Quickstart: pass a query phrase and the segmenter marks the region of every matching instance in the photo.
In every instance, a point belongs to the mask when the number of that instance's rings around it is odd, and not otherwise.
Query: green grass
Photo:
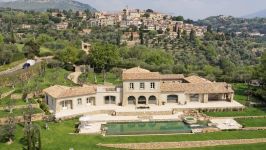
[[[27,111],[27,108],[22,108],[24,109],[14,109],[13,112],[14,116],[23,116],[23,113]],[[9,111],[4,110],[0,110],[0,118],[5,117],[6,117],[10,114]],[[33,108],[33,113],[35,114],[44,112],[40,109],[38,108],[37,108]]]
[[[14,88],[8,87],[0,87],[0,93],[3,93],[1,94],[8,92],[12,90]]]
[[[234,99],[240,103],[245,105],[247,100],[247,95],[245,94],[248,89],[248,85],[243,83],[235,83],[234,85],[233,83],[233,88],[235,92],[235,94]],[[250,101],[259,101],[259,99],[255,97],[251,96],[250,97]]]
[[[22,50],[24,46],[24,44],[20,44],[16,43],[16,45],[19,51],[22,52]]]
[[[236,111],[218,112],[207,112],[204,114],[210,115],[208,116],[219,117],[226,117],[243,116],[266,116],[266,108],[264,107],[248,107],[243,111]],[[245,95],[245,91],[248,90],[248,86],[247,85],[242,83],[237,83],[239,84],[233,84],[233,87],[235,91],[235,94],[234,99],[240,103],[244,105],[247,101],[247,96]],[[253,101],[257,101],[260,100],[255,97],[250,97],[250,100]]]
[[[1,100],[0,101],[0,107],[7,106],[8,102],[9,104],[10,98],[5,98]],[[26,101],[25,101],[21,99],[17,100],[13,100],[15,106],[16,105],[27,105]],[[34,100],[30,99],[29,102],[31,102],[33,104],[38,103]]]
[[[26,61],[26,59],[21,59],[23,60],[20,60],[13,62],[12,63],[0,66],[0,72],[3,71],[7,70],[16,66]]]
[[[197,148],[181,149],[176,149],[179,150],[265,150],[266,143],[260,143],[256,144],[249,144],[237,145],[221,146],[210,147],[202,148]]]
[[[153,135],[147,136],[136,136],[138,137],[133,136],[113,137],[104,137],[100,135],[74,135],[68,133],[73,133],[74,127],[74,123],[78,120],[67,120],[69,121],[64,121],[60,123],[49,123],[49,130],[44,130],[44,122],[37,122],[42,128],[42,132],[41,130],[43,149],[46,150],[67,150],[72,147],[76,150],[95,150],[112,149],[110,148],[100,147],[96,145],[99,143],[124,143],[157,142],[192,141],[211,140],[234,139],[266,138],[266,131],[230,131],[211,133],[202,134],[180,135],[165,135],[151,136]],[[22,149],[23,145],[21,142],[23,135],[23,127],[19,125],[17,127],[15,142],[13,144],[9,145],[0,142],[0,150],[15,150]],[[254,144],[252,145],[222,146],[217,147],[217,149],[224,149],[232,147],[234,150],[244,148],[247,150],[250,150],[246,148],[248,147],[252,149],[262,146],[262,145],[266,146],[266,144]],[[201,148],[203,150],[206,148]]]
[[[45,47],[40,47],[40,56],[45,56],[46,54],[53,55],[54,54],[54,50],[53,52],[52,50]]]
[[[40,49],[40,55],[43,56],[41,55],[48,52],[53,54],[54,52],[51,50],[45,47],[41,46]],[[18,48],[18,49],[21,53],[24,46],[24,44],[16,44]]]
[[[218,112],[205,112],[205,114],[209,115],[207,116],[218,117],[226,117],[243,116],[266,116],[266,108],[264,107],[265,108],[253,107],[248,107],[243,111],[234,111]]]
[[[244,119],[240,118],[242,119],[236,119],[237,123],[238,122],[246,127],[266,127],[266,118],[242,118]]]
[[[104,84],[103,74],[101,73],[88,73],[87,75],[86,82],[92,84]],[[106,74],[106,82],[114,84],[114,85],[118,85],[122,83],[122,81],[119,76],[118,78],[115,74],[109,72],[107,73]],[[95,80],[95,74],[96,76],[96,83]],[[82,75],[85,76],[85,74]]]
[[[46,68],[46,70],[44,76],[35,76],[30,79],[26,85],[26,86],[23,87],[22,84],[18,84],[16,87],[17,91],[18,92],[22,91],[23,88],[28,88],[33,90],[37,87],[42,90],[43,89],[51,86],[54,85],[58,84],[59,85],[72,86],[74,85],[71,81],[67,79],[67,75],[68,76],[70,72],[65,70],[65,69],[60,68],[56,68],[50,69],[51,68]]]

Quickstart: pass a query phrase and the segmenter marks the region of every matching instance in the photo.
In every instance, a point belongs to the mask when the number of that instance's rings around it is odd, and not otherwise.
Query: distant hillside
[[[204,25],[206,26],[211,25],[214,31],[215,30],[219,29],[219,31],[228,32],[259,32],[263,34],[266,34],[266,18],[238,18],[230,16],[225,16],[219,15],[221,16],[215,16],[209,17],[205,19],[197,21],[196,24],[200,25]]]
[[[266,9],[264,10],[262,10],[255,13],[244,16],[244,18],[256,18],[254,17],[262,18],[266,18]]]
[[[96,9],[87,4],[82,3],[74,0],[16,0],[18,1],[4,2],[0,2],[0,7],[5,8],[9,7],[10,8],[26,10],[45,11],[50,8],[54,9],[67,10],[72,9],[73,11],[84,10],[88,9],[89,10],[94,11],[92,12],[97,11]]]

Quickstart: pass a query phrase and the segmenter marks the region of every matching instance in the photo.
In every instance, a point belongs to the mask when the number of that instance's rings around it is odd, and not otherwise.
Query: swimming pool
[[[158,121],[154,122],[129,122],[113,123],[109,123],[102,125],[103,126],[101,127],[106,129],[106,134],[109,135],[125,135],[144,134],[162,134],[181,133],[191,133],[191,128],[183,122],[179,121]]]

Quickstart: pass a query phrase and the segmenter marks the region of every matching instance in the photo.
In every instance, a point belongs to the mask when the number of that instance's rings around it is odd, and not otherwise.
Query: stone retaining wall
[[[172,115],[172,112],[174,111],[144,111],[140,112],[116,112],[116,116],[140,116],[155,115]]]
[[[177,111],[192,110],[198,110],[200,112],[219,112],[234,111],[243,111],[245,109],[244,105],[243,107],[239,107],[225,108],[176,108],[173,110]]]
[[[113,110],[98,110],[89,112],[85,113],[82,113],[71,115],[58,118],[58,119],[63,120],[70,119],[85,115],[91,115],[104,114],[113,115],[111,114],[115,111]]]
[[[244,127],[246,128],[242,128],[241,130],[266,130],[266,127]]]
[[[0,100],[12,94],[15,90],[14,89],[12,90],[2,94],[0,97]]]
[[[259,138],[255,139],[238,139],[222,140],[218,140],[200,141],[191,141],[173,142],[160,142],[142,143],[134,143],[116,144],[97,144],[100,146],[108,147],[112,148],[116,148],[116,149],[120,148],[125,149],[153,149],[151,150],[158,149],[163,149],[182,148],[188,148],[203,147],[214,146],[227,145],[246,144],[265,143],[266,143],[266,138]]]
[[[33,114],[32,117],[32,121],[36,121],[43,120],[43,118],[45,115],[45,113],[39,113],[37,114]],[[17,116],[15,117],[16,123],[19,123],[24,122],[24,117],[22,116]],[[6,121],[9,119],[6,117],[4,118],[0,118],[0,125],[6,124]]]
[[[19,109],[28,108],[28,105],[17,105],[16,107],[15,105],[13,109]],[[32,107],[35,108],[39,108],[39,104],[37,102],[36,104],[32,104]],[[3,107],[0,107],[0,110],[4,110],[7,108]]]

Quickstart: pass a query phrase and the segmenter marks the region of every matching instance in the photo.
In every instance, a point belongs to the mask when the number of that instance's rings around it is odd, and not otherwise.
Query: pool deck
[[[102,114],[98,115],[94,115],[84,116],[80,118],[80,121],[88,125],[87,127],[80,128],[80,134],[97,134],[101,133],[101,126],[102,124],[106,124],[106,122],[139,122],[152,121],[150,120],[142,119],[137,116],[113,116],[105,114]],[[154,115],[152,118],[153,121],[180,121],[181,119],[182,112],[177,113],[172,115]]]
[[[152,112],[161,113],[166,112],[170,113],[174,110],[179,110],[181,111],[187,109],[201,109],[222,108],[244,108],[245,106],[235,101],[230,102],[224,101],[219,101],[217,102],[210,102],[206,103],[194,102],[187,103],[186,105],[171,104],[161,105],[162,106],[154,105],[149,105],[150,109],[137,109],[135,105],[121,106],[114,105],[94,106],[90,106],[72,110],[66,110],[59,112],[55,114],[56,118],[65,118],[77,116],[81,115],[98,114],[106,114],[106,112],[114,112],[119,113],[123,112],[136,113],[141,113],[145,115],[145,113]]]

